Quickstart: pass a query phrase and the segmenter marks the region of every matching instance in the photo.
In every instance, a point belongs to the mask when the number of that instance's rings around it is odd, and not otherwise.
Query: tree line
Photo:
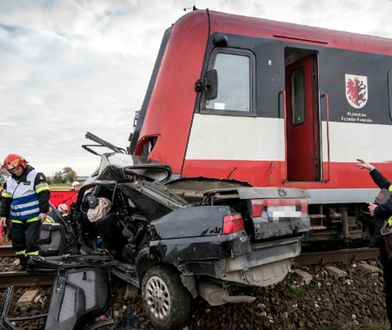
[[[48,184],[63,184],[67,183],[70,184],[75,181],[76,181],[77,177],[77,173],[70,167],[64,167],[62,170],[56,171],[52,177],[47,176],[47,180]],[[4,174],[0,174],[0,183],[2,184],[5,180],[5,176]]]
[[[77,178],[77,173],[70,167],[65,167],[60,171],[58,171],[54,173],[53,177],[47,177],[47,180],[48,184],[59,184],[66,183],[70,184],[76,180]]]

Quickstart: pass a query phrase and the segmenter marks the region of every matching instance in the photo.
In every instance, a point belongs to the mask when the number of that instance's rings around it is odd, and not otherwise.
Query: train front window
[[[218,94],[216,99],[207,101],[206,100],[205,110],[229,111],[250,112],[251,108],[251,104],[250,99],[251,95],[250,91],[251,85],[250,64],[250,57],[246,55],[223,53],[217,53],[212,68],[217,70],[218,78]]]

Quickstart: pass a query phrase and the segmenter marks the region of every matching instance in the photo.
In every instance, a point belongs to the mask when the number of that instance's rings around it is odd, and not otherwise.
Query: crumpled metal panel
[[[62,272],[56,279],[54,285],[45,330],[61,330],[81,328],[92,323],[97,315],[104,313],[108,307],[110,296],[110,280],[108,272],[105,268],[91,267],[92,268],[73,269],[69,269]]]

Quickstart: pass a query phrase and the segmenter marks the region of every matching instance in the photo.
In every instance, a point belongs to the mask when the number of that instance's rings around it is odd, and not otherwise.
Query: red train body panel
[[[238,179],[256,186],[276,186],[308,188],[311,194],[310,203],[316,206],[330,205],[358,210],[358,206],[373,199],[377,191],[367,172],[361,171],[355,166],[356,158],[363,158],[373,163],[388,177],[392,177],[392,152],[388,142],[392,119],[392,40],[381,38],[208,11],[191,12],[180,19],[165,33],[147,93],[131,140],[130,153],[147,155],[153,160],[169,164],[175,174],[182,176],[201,176]],[[217,71],[217,82],[208,80],[208,72]],[[211,99],[208,90],[215,88],[218,93]]]

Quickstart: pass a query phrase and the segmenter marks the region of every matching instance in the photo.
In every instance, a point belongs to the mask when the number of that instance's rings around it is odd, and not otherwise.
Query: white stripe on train
[[[247,117],[216,115],[195,114],[186,155],[187,160],[225,160],[284,161],[284,120],[277,118]],[[390,145],[390,138],[392,134],[392,125],[368,124],[340,122],[329,122],[329,140],[331,162],[356,162],[356,158],[363,158],[371,162],[392,161],[392,149]],[[326,122],[322,122],[322,148],[324,161],[327,160]]]

